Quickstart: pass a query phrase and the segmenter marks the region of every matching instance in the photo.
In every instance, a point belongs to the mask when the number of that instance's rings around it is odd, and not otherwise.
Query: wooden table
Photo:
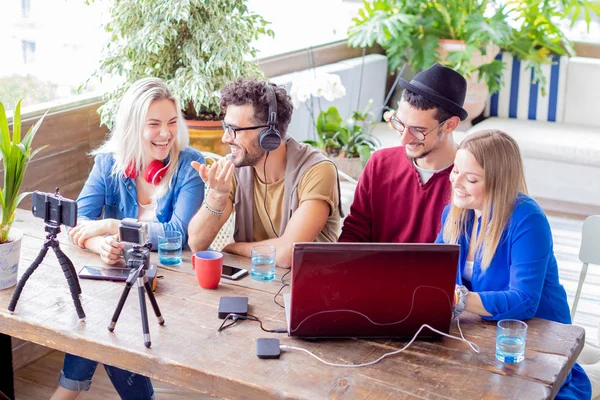
[[[188,252],[180,266],[159,270],[160,280],[155,294],[166,321],[165,326],[159,327],[149,307],[149,317],[152,346],[149,350],[143,344],[137,291],[132,290],[114,332],[106,329],[123,288],[123,283],[81,280],[83,308],[88,316],[84,324],[79,322],[63,274],[53,253],[49,252],[43,263],[29,280],[13,315],[6,310],[15,288],[0,291],[0,333],[92,359],[222,398],[366,399],[450,398],[465,399],[495,398],[542,399],[554,397],[583,347],[585,334],[583,328],[537,319],[530,320],[525,361],[517,365],[505,365],[495,360],[495,324],[469,314],[460,318],[465,337],[479,344],[481,352],[476,354],[464,343],[450,339],[433,342],[416,342],[404,352],[365,368],[339,368],[327,366],[301,352],[284,352],[279,360],[261,360],[255,356],[255,340],[262,337],[278,337],[282,343],[305,348],[330,361],[338,363],[362,363],[404,346],[404,342],[385,340],[304,341],[277,334],[263,333],[256,322],[246,321],[219,333],[217,329],[222,321],[216,316],[220,296],[248,296],[251,314],[260,317],[267,328],[285,328],[285,311],[273,302],[273,297],[282,285],[279,281],[259,282],[247,277],[237,281],[222,280],[217,290],[202,290],[195,281]],[[22,274],[37,255],[44,239],[43,221],[20,209],[14,226],[24,231],[20,270]],[[75,247],[61,233],[61,247],[79,269],[85,264],[95,265],[101,263],[99,257]],[[248,268],[248,259],[227,255],[227,261]],[[286,270],[277,270],[277,279],[281,277]],[[459,334],[454,323],[450,333]]]

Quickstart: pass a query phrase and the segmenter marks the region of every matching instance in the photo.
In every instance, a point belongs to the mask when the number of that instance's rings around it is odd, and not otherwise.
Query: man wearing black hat
[[[468,114],[462,107],[466,93],[466,80],[456,71],[437,63],[418,74],[409,82],[401,78],[400,85],[405,89],[398,108],[389,121],[401,136],[401,146],[379,150],[374,153],[365,167],[358,184],[350,213],[345,220],[339,241],[354,242],[430,243],[434,241],[441,226],[441,216],[444,206],[450,202],[451,188],[449,178],[457,148],[452,133]]]

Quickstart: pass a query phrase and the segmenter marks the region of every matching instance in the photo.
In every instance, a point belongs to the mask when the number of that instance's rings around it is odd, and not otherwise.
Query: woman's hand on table
[[[103,262],[107,264],[116,264],[120,262],[122,252],[125,247],[125,245],[121,243],[117,240],[116,235],[111,235],[105,237],[97,250]]]
[[[110,219],[105,219],[103,220],[79,220],[76,226],[68,229],[67,233],[74,244],[84,249],[86,240],[96,236],[101,236],[107,234],[115,234],[118,226],[118,220]]]

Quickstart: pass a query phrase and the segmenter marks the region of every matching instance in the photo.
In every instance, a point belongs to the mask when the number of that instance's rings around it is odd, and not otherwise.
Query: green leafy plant
[[[571,28],[582,13],[588,30],[593,13],[600,16],[600,5],[597,1],[577,0],[508,0],[506,4],[506,9],[505,13],[515,24],[510,40],[504,49],[516,55],[520,59],[528,62],[529,66],[533,67],[537,78],[541,81],[542,85],[546,83],[542,76],[541,65],[549,63],[549,56],[554,55],[562,56],[566,55],[571,56],[575,55],[573,45],[561,28],[559,21],[564,20],[568,21]]]
[[[245,0],[139,0],[134,1],[113,1],[109,9],[109,22],[103,26],[110,37],[98,69],[94,72],[93,77],[119,76],[124,81],[107,96],[108,100],[101,108],[101,122],[110,126],[120,98],[130,85],[141,78],[151,76],[165,80],[172,91],[180,100],[186,119],[216,120],[220,114],[218,92],[225,84],[242,76],[262,76],[255,59],[257,51],[250,43],[265,34],[273,37],[273,31],[267,28],[268,22],[258,15],[249,13]],[[95,0],[87,0],[88,4]]]
[[[21,141],[21,101],[19,101],[14,110],[12,130],[12,138],[9,128],[8,120],[4,106],[0,101],[0,151],[2,158],[4,174],[4,185],[0,194],[0,205],[2,214],[0,224],[0,243],[4,243],[8,240],[9,232],[14,219],[16,209],[22,199],[30,193],[26,192],[19,194],[20,188],[28,165],[32,158],[46,146],[32,150],[32,142],[47,113],[33,126],[29,130]]]
[[[337,108],[333,106],[326,110],[319,113],[316,122],[316,140],[308,140],[304,142],[321,149],[331,156],[354,158],[360,157],[363,167],[370,157],[373,151],[380,147],[380,143],[378,139],[369,133],[370,129],[374,124],[372,116],[368,111],[372,102],[370,100],[364,112],[356,111],[352,113],[350,117],[345,120],[342,119]]]
[[[349,45],[356,47],[372,46],[376,42],[386,50],[391,71],[395,71],[402,63],[407,63],[416,71],[427,68],[440,59],[438,40],[445,39],[465,41],[466,46],[463,50],[451,52],[443,63],[467,76],[477,72],[479,79],[484,79],[492,93],[500,89],[499,75],[504,64],[497,60],[476,67],[470,62],[473,51],[478,50],[485,55],[490,45],[512,52],[535,69],[537,80],[542,78],[541,65],[549,63],[548,54],[573,54],[572,44],[559,28],[559,20],[569,17],[572,25],[582,11],[589,26],[592,11],[600,15],[600,6],[586,0],[508,0],[504,1],[478,0],[365,0],[349,32]]]

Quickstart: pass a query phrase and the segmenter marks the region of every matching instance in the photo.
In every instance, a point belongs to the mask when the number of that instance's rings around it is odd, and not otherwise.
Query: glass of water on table
[[[167,266],[180,264],[182,259],[182,234],[177,231],[167,231],[162,235],[158,235],[158,254],[160,263]]]
[[[527,328],[527,324],[521,321],[512,319],[505,319],[499,321],[497,324],[496,341],[496,358],[500,361],[507,363],[519,363],[524,359],[526,343]]]
[[[268,245],[258,245],[251,248],[251,274],[252,278],[262,281],[268,281],[273,280],[275,276],[276,260],[276,250],[274,246]]]

